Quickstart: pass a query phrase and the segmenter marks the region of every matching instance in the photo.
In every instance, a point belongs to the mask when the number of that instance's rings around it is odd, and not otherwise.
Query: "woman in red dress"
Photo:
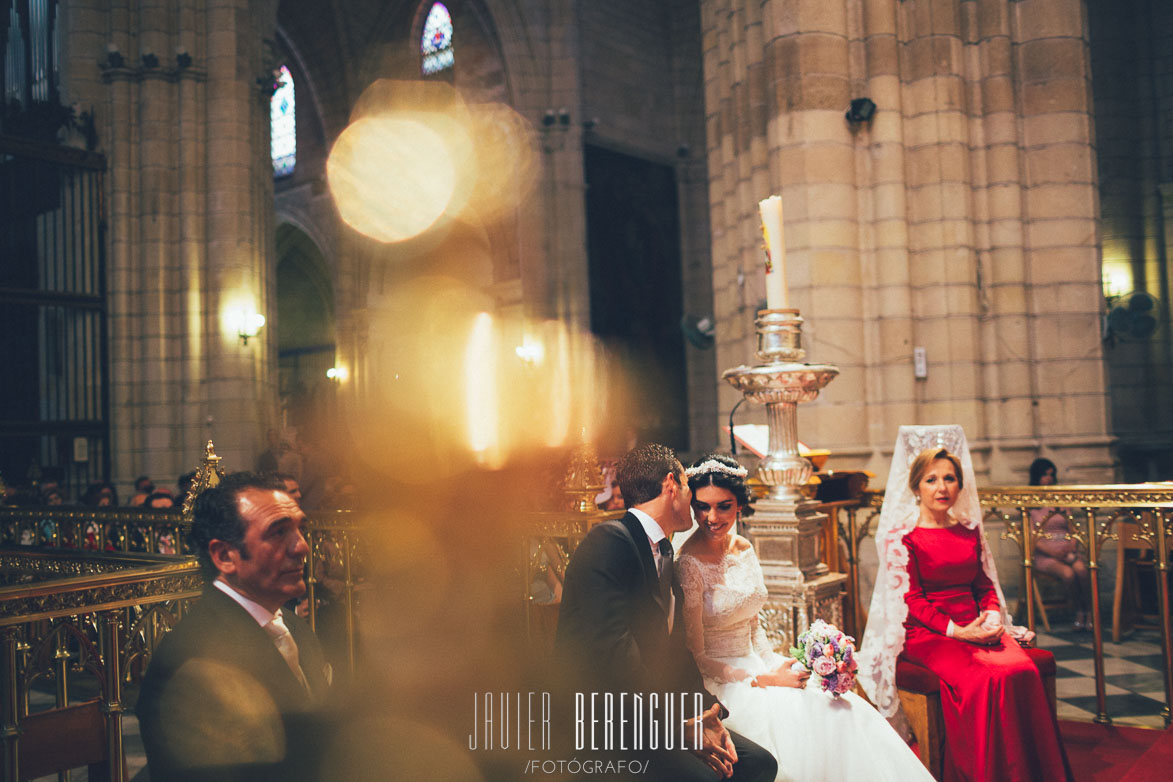
[[[907,465],[907,483],[898,490],[889,483],[885,504],[911,498],[900,523],[878,530],[877,545],[894,563],[882,570],[875,591],[895,589],[902,599],[901,610],[893,610],[895,594],[873,596],[873,606],[888,601],[877,617],[870,617],[860,664],[890,665],[892,671],[873,671],[860,681],[879,695],[878,707],[885,698],[885,683],[895,695],[893,650],[908,660],[933,671],[941,679],[941,698],[946,737],[944,782],[1070,781],[1072,777],[1038,670],[1018,641],[1029,641],[1020,628],[1010,628],[991,555],[984,546],[972,470],[966,450],[960,459],[937,438],[930,448],[909,451],[918,455]],[[965,515],[954,512],[964,489],[966,494]],[[925,438],[911,437],[911,444],[925,445]],[[956,428],[961,448],[966,447],[960,427]],[[876,650],[886,645],[887,655]]]

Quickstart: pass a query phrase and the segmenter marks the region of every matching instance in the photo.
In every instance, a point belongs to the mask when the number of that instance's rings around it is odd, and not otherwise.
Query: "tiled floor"
[[[1104,643],[1106,710],[1114,724],[1158,728],[1165,728],[1161,712],[1165,705],[1160,636],[1156,630],[1139,628],[1133,631],[1120,644]],[[1052,632],[1039,632],[1038,646],[1055,653],[1057,666],[1056,686],[1058,701],[1058,717],[1062,720],[1092,721],[1096,713],[1093,646],[1093,637],[1090,631],[1073,631],[1069,625],[1053,625]]]

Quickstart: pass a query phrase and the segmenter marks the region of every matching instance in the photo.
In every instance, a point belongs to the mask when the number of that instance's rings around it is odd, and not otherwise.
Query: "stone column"
[[[1021,101],[1021,124],[1026,161],[1025,201],[1028,298],[1027,309],[1032,325],[1034,387],[1038,389],[1036,443],[1049,449],[1053,459],[1067,467],[1069,479],[1077,475],[1090,482],[1113,479],[1111,440],[1107,429],[1108,405],[1100,316],[1103,306],[1100,255],[1098,178],[1096,171],[1085,4],[1077,0],[1052,0],[1045,8],[1017,2],[1011,6],[1011,26]],[[1026,469],[1030,454],[1022,455],[1019,476]]]
[[[560,318],[578,327],[589,328],[590,313],[586,234],[585,190],[581,116],[576,115],[582,103],[578,62],[578,24],[575,3],[570,0],[555,0],[547,4],[544,34],[549,57],[545,65],[548,82],[544,91],[548,104],[542,108],[540,96],[532,98],[537,108],[536,125],[542,152],[542,167],[539,196],[543,206],[543,252],[535,259],[543,264],[543,269],[533,269],[527,276],[535,282],[542,316]],[[567,109],[567,123],[561,122],[561,109]],[[549,110],[554,112],[552,125],[547,120]]]
[[[272,173],[268,164],[268,105],[255,80],[266,75],[261,41],[273,35],[276,4],[270,0],[182,0],[178,4],[152,0],[134,5],[118,0],[102,8],[107,38],[123,54],[124,66],[100,70],[105,95],[98,109],[99,139],[108,161],[111,428],[115,478],[127,483],[138,473],[150,472],[162,486],[187,469],[210,437],[235,469],[250,467],[277,398],[270,370],[272,338],[265,335],[242,346],[227,311],[245,306],[271,318]],[[91,28],[96,21],[95,9],[82,8],[78,18]],[[88,42],[93,35],[87,30],[79,41]],[[87,87],[77,67],[79,88]]]
[[[271,37],[275,19],[275,3],[214,0],[207,4],[205,17],[207,48],[207,267],[204,327],[208,335],[205,394],[210,430],[215,433],[216,448],[228,464],[241,468],[251,464],[262,435],[260,422],[271,419],[273,401],[266,393],[271,337],[265,334],[243,346],[231,321],[231,312],[250,307],[260,311],[267,300],[267,270],[272,267],[271,246],[259,241],[260,231],[273,231],[272,224],[264,225],[268,211],[262,212],[258,197],[267,190],[271,200],[272,172],[267,170],[267,188],[261,181],[261,168],[268,162],[263,148],[258,149],[257,123],[268,120],[267,94],[263,94],[257,81],[272,78],[261,49],[261,40]]]

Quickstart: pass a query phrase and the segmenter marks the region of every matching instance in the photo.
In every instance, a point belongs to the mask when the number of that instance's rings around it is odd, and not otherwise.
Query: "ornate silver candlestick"
[[[760,310],[755,322],[758,339],[757,357],[762,362],[752,367],[740,366],[723,372],[723,378],[744,394],[749,401],[766,405],[769,439],[768,451],[758,467],[758,477],[769,487],[767,497],[755,504],[755,514],[742,522],[743,532],[752,542],[761,561],[769,595],[765,610],[771,620],[770,634],[775,643],[787,648],[815,617],[842,626],[841,588],[847,576],[829,571],[818,548],[826,515],[815,510],[817,502],[806,500],[799,489],[810,479],[814,466],[798,453],[797,403],[813,401],[839,371],[835,366],[800,363],[806,354],[801,345],[802,319],[797,310]]]

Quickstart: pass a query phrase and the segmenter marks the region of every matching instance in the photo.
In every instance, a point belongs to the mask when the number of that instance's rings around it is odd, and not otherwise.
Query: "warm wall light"
[[[544,346],[540,340],[527,336],[521,345],[516,346],[515,351],[516,355],[524,362],[530,365],[536,365],[541,363],[545,354]]]
[[[348,378],[349,374],[348,370],[343,366],[335,366],[326,370],[326,377],[331,380],[338,382],[344,381]]]
[[[265,317],[259,313],[242,311],[240,317],[237,328],[238,334],[243,345],[247,345],[250,338],[255,338],[259,333],[261,328],[265,325],[266,321]]]
[[[1127,269],[1105,267],[1102,272],[1102,284],[1105,298],[1112,299],[1123,295],[1133,289],[1132,277]]]

